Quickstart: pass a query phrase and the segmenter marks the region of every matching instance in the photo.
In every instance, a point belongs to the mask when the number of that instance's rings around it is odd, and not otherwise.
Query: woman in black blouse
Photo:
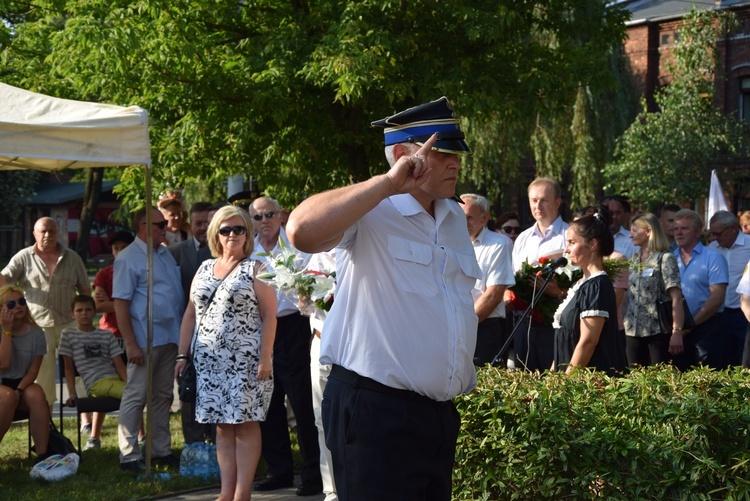
[[[609,228],[611,217],[606,207],[599,207],[592,215],[581,218],[571,223],[566,234],[566,254],[572,265],[580,267],[583,273],[583,278],[569,290],[568,295],[555,314],[554,325],[556,329],[553,370],[570,372],[573,367],[590,367],[614,375],[625,370],[627,365],[624,336],[619,332],[614,287],[604,268],[603,257],[611,254],[614,249],[614,240]]]

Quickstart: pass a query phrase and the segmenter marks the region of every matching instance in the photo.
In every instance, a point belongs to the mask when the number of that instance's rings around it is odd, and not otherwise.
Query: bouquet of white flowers
[[[256,277],[265,283],[284,294],[295,303],[302,303],[308,298],[319,308],[328,312],[333,302],[333,294],[336,282],[335,271],[328,273],[308,269],[304,266],[305,260],[284,242],[283,239],[279,238],[279,246],[281,251],[277,257],[268,252],[256,253],[260,256],[270,258],[267,262],[262,264]]]

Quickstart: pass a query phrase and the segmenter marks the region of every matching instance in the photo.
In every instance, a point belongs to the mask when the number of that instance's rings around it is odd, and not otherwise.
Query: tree
[[[260,180],[262,187],[286,204],[295,204],[300,196],[365,178],[383,169],[381,136],[368,128],[370,122],[404,108],[447,94],[471,129],[476,157],[468,162],[462,179],[487,189],[498,183],[498,175],[512,173],[528,148],[529,118],[568,102],[582,84],[596,92],[612,82],[606,57],[624,36],[624,11],[601,0],[448,0],[443,2],[375,0],[322,1],[242,0],[207,2],[200,0],[90,0],[86,1],[38,0],[26,10],[3,54],[4,74],[21,86],[65,97],[142,106],[150,112],[155,179],[159,185],[219,182],[228,175],[244,173]],[[121,192],[134,204],[143,193],[140,170],[128,169],[123,175]]]
[[[653,96],[659,111],[648,113],[644,99],[641,104],[643,110],[621,138],[616,149],[616,160],[607,166],[604,173],[610,188],[643,204],[679,200],[694,200],[704,197],[712,168],[741,154],[741,148],[747,137],[747,127],[733,115],[725,115],[712,104],[714,93],[714,80],[720,77],[717,66],[717,42],[736,21],[733,14],[722,11],[698,11],[693,9],[684,19],[680,29],[680,40],[676,44],[667,68],[672,77],[672,82]]]

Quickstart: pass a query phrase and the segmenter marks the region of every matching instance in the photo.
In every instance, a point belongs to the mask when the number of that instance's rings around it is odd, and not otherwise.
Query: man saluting
[[[476,376],[473,364],[477,326],[471,291],[480,273],[466,228],[466,217],[454,198],[460,162],[458,154],[470,152],[448,99],[444,97],[372,123],[385,129],[385,153],[391,169],[364,182],[311,196],[292,212],[286,228],[290,242],[304,252],[321,252],[336,247],[338,285],[333,306],[327,318],[322,338],[321,363],[333,365],[324,395],[323,421],[334,464],[334,475],[340,500],[424,499],[449,500],[451,492],[451,477],[460,418],[450,399],[475,387]]]

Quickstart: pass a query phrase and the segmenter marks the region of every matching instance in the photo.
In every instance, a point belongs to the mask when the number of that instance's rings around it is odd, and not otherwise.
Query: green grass
[[[108,415],[102,431],[102,450],[84,452],[77,475],[55,483],[32,479],[29,474],[34,462],[27,457],[27,423],[14,423],[0,445],[0,492],[5,493],[5,499],[50,501],[59,499],[82,500],[126,500],[146,498],[163,494],[219,484],[217,479],[204,480],[192,477],[180,477],[176,468],[171,470],[164,467],[151,467],[154,473],[171,472],[172,478],[168,480],[148,481],[138,480],[134,474],[121,471],[119,467],[119,453],[117,443],[117,418]],[[184,445],[182,438],[180,416],[172,415],[170,424],[172,432],[172,444],[174,453],[179,454]],[[77,445],[76,423],[74,418],[65,419],[65,434]]]

